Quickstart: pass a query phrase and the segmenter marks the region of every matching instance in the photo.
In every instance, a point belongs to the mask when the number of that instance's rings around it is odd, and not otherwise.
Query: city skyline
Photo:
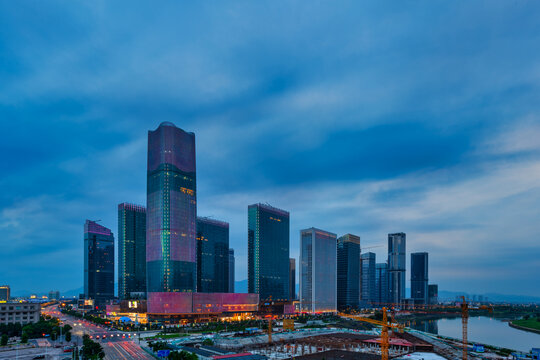
[[[440,19],[443,13],[432,4],[409,8],[409,15],[433,30],[427,35],[423,26],[408,26],[402,36],[400,28],[382,29],[375,18],[384,14],[383,5],[362,5],[349,16],[339,9],[322,5],[295,10],[281,18],[281,27],[269,25],[279,8],[268,4],[268,17],[255,5],[248,11],[259,16],[237,18],[222,8],[198,10],[202,23],[213,23],[213,27],[203,28],[191,21],[179,22],[166,14],[179,13],[178,8],[153,10],[152,17],[162,20],[145,34],[131,31],[133,23],[149,24],[137,16],[107,32],[122,14],[114,5],[106,11],[88,11],[81,4],[37,6],[51,16],[70,20],[44,23],[30,7],[23,13],[10,4],[0,4],[7,35],[1,35],[0,49],[8,58],[0,70],[0,108],[3,160],[0,228],[3,232],[1,262],[7,268],[0,283],[11,285],[12,293],[74,290],[81,287],[83,250],[80,231],[85,219],[101,219],[104,226],[117,230],[117,203],[146,204],[146,132],[167,120],[197,135],[197,199],[200,213],[230,222],[230,247],[235,249],[237,280],[247,279],[247,205],[265,202],[290,212],[290,257],[299,259],[298,231],[313,226],[339,234],[359,234],[365,247],[373,246],[379,262],[386,257],[387,234],[404,231],[407,235],[407,288],[410,280],[410,253],[429,251],[430,279],[442,290],[482,293],[493,292],[539,296],[538,290],[525,286],[536,281],[530,269],[538,268],[537,220],[540,215],[540,162],[537,66],[540,54],[534,47],[537,4],[515,6],[501,2],[485,14],[475,4],[447,5],[456,16]],[[199,44],[188,36],[163,41],[162,33],[200,33]],[[393,23],[410,23],[404,14],[383,15]],[[495,29],[506,35],[481,41]],[[304,11],[310,11],[311,21],[296,21]],[[153,51],[147,51],[154,37],[162,40]],[[259,29],[256,22],[268,23],[271,31]],[[225,29],[237,35],[223,39]],[[318,38],[325,46],[309,46]],[[462,26],[474,22],[474,29]],[[130,41],[120,41],[128,33]]]

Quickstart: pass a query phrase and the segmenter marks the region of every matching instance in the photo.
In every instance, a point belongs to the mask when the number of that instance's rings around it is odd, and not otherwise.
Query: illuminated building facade
[[[6,285],[2,285],[1,287],[0,285],[0,301],[9,301],[10,297],[10,286]]]
[[[352,234],[347,234],[337,239],[337,299],[338,309],[351,308],[355,308],[359,306],[360,292],[360,237]]]
[[[321,312],[333,312],[337,311],[337,238],[336,234],[314,228],[300,230],[300,308],[302,312],[316,313]]]
[[[103,307],[107,301],[114,297],[114,236],[110,229],[98,224],[94,221],[86,220],[84,227],[84,292],[86,299],[94,299],[96,307]]]
[[[361,255],[362,280],[361,283],[361,299],[363,304],[372,304],[376,299],[376,254],[372,252],[369,252]]]
[[[259,299],[259,294],[233,293],[200,293],[178,292],[148,293],[147,312],[151,315],[184,316],[186,315],[235,313],[254,312],[258,311]]]
[[[389,284],[389,302],[396,304],[400,304],[405,297],[405,290],[406,252],[406,233],[395,233],[388,235],[388,262]]]
[[[235,260],[234,249],[230,248],[229,251],[229,293],[234,293],[235,291]]]
[[[118,204],[118,295],[120,299],[124,299],[144,297],[146,292],[146,208],[142,206],[126,203]]]
[[[388,265],[385,263],[377,263],[375,267],[376,280],[376,294],[375,301],[379,307],[389,302],[388,297],[389,297],[388,290]]]
[[[289,212],[261,203],[248,206],[248,293],[258,293],[261,300],[285,301],[289,299],[289,247],[290,241]]]
[[[210,293],[225,293],[229,292],[229,224],[225,222],[202,217],[197,217],[197,292]]]
[[[156,130],[148,132],[147,198],[147,232],[146,241],[147,295],[149,299],[152,292],[162,293],[191,292],[196,291],[196,216],[197,212],[196,189],[195,135],[184,131],[169,122],[163,122]]]
[[[428,253],[427,252],[419,252],[415,253],[411,253],[411,298],[415,300],[415,303],[429,304],[428,303]]]

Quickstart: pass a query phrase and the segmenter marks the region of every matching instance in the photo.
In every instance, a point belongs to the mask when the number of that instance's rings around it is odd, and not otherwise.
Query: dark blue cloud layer
[[[231,243],[236,249],[238,278],[246,277],[246,208],[250,202],[267,201],[291,211],[291,253],[297,257],[297,230],[315,225],[338,233],[353,232],[360,234],[365,245],[385,243],[385,233],[402,230],[409,234],[409,249],[431,252],[432,279],[448,290],[513,292],[538,296],[537,289],[525,288],[534,275],[502,276],[496,284],[487,270],[504,273],[507,268],[540,267],[528,254],[540,250],[531,240],[538,232],[537,215],[540,146],[514,150],[521,141],[514,128],[529,136],[539,130],[539,44],[538,4],[495,1],[483,3],[422,2],[378,3],[311,3],[239,2],[218,4],[163,2],[159,7],[136,3],[29,2],[0,3],[0,187],[0,211],[2,282],[11,283],[14,289],[71,289],[79,287],[82,279],[82,228],[85,218],[100,219],[116,232],[116,204],[126,201],[145,204],[146,132],[166,120],[197,134],[199,211],[231,222]],[[447,243],[467,240],[472,258],[448,251]],[[484,284],[482,290],[454,267],[464,267]],[[384,248],[375,249],[380,260],[384,258]]]

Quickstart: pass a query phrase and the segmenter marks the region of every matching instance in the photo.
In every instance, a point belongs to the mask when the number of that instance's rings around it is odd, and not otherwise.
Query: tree
[[[104,351],[100,344],[90,339],[89,335],[84,335],[83,338],[83,343],[82,354],[85,359],[102,359],[106,356],[105,355]]]
[[[28,334],[25,332],[23,332],[21,336],[21,343],[23,343],[23,344],[28,342]]]
[[[179,352],[177,351],[173,351],[169,353],[168,359],[171,360],[198,360],[198,356],[194,354],[183,350]]]
[[[7,334],[3,334],[1,337],[0,341],[0,345],[2,346],[6,346],[8,343],[8,339],[9,339]]]
[[[72,330],[72,326],[68,324],[67,324],[63,326],[63,332],[67,333],[68,332],[71,330]]]
[[[65,334],[65,340],[66,342],[70,342],[71,340],[71,333],[70,331],[66,331]]]
[[[207,345],[210,346],[214,345],[214,342],[210,339],[209,338],[205,339],[202,343],[203,345]]]

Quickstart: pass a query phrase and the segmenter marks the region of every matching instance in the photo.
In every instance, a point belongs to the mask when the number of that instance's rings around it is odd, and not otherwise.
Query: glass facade
[[[347,234],[337,239],[337,303],[339,309],[350,308],[355,308],[359,306],[360,292],[360,237],[352,234]]]
[[[229,291],[230,293],[234,293],[234,249],[229,249]]]
[[[173,124],[165,121],[155,130],[148,133],[147,199],[147,233],[146,242],[147,292],[194,292],[196,288],[196,215],[197,211],[196,188],[195,135],[184,131]]]
[[[137,297],[141,294],[144,296],[146,289],[146,208],[142,206],[126,203],[118,204],[118,295],[120,299],[127,299]]]
[[[229,292],[229,225],[228,223],[207,218],[197,217],[197,291],[205,293],[224,293]]]
[[[436,284],[429,284],[428,287],[428,296],[429,304],[437,304],[438,302],[438,285]]]
[[[376,291],[375,302],[379,305],[385,305],[389,302],[388,297],[389,297],[388,290],[388,265],[385,263],[378,263],[375,268],[376,272],[376,280],[375,278],[376,283],[375,288],[376,286]]]
[[[361,299],[364,304],[371,304],[376,301],[376,253],[369,252],[361,255],[362,278],[361,283]]]
[[[289,261],[289,296],[290,300],[295,300],[296,298],[296,262],[294,258],[290,258]]]
[[[428,252],[419,252],[417,253],[411,253],[411,298],[417,300],[415,303],[420,302],[424,304],[428,304]]]
[[[300,310],[303,312],[315,313],[322,312],[333,312],[337,311],[337,238],[336,234],[313,228],[300,231]]]
[[[289,299],[289,246],[290,242],[289,223],[289,212],[263,204],[255,204],[248,206],[248,292],[258,294],[261,300],[285,301]]]
[[[106,301],[114,298],[114,236],[110,229],[100,225],[93,221],[86,220],[84,227],[84,294],[87,299],[94,299],[96,306],[101,308],[105,306]]]
[[[405,297],[405,290],[406,252],[406,233],[395,233],[388,235],[388,262],[389,284],[389,302],[396,304],[400,304]]]

